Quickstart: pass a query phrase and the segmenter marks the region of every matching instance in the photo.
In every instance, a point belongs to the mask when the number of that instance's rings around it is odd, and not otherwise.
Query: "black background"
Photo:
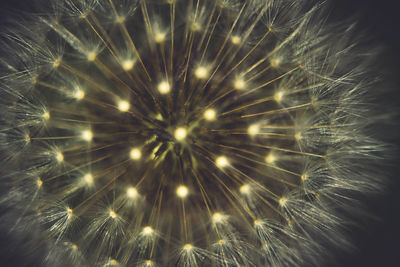
[[[400,166],[395,166],[390,169],[392,183],[387,189],[384,196],[374,198],[369,200],[368,206],[380,220],[367,223],[367,228],[356,230],[351,234],[355,242],[356,250],[351,252],[338,254],[334,263],[329,264],[323,267],[381,267],[400,267]],[[385,79],[390,79],[395,88],[391,95],[391,103],[400,103],[400,9],[398,1],[356,0],[332,0],[332,17],[347,18],[355,15],[359,16],[360,27],[365,28],[374,39],[383,45],[386,55],[383,59],[387,69]],[[7,237],[0,231],[0,266],[7,266],[14,267],[20,266],[25,259],[21,259],[18,251],[11,253],[5,253],[8,243]],[[0,30],[6,17],[21,10],[29,11],[27,4],[31,0],[0,0]],[[399,127],[392,127],[390,135],[396,137],[393,146],[399,148],[400,140]],[[399,156],[393,165],[400,165]],[[399,104],[395,104],[394,109],[398,109]]]

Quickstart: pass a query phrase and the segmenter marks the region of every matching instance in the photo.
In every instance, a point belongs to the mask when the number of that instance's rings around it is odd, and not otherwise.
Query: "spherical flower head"
[[[42,10],[28,22],[18,22],[19,26],[2,35],[2,49],[11,55],[0,60],[0,160],[5,190],[0,199],[1,209],[13,211],[4,216],[11,232],[32,232],[34,244],[46,244],[41,262],[47,266],[267,266],[324,266],[325,251],[348,244],[342,230],[346,211],[353,211],[358,194],[378,191],[377,177],[382,177],[377,161],[384,146],[369,134],[380,110],[371,108],[368,97],[374,74],[368,71],[374,52],[363,52],[353,37],[353,24],[331,24],[322,3],[314,5],[302,1],[216,0],[169,0],[151,1],[129,0],[47,0],[53,11]]]

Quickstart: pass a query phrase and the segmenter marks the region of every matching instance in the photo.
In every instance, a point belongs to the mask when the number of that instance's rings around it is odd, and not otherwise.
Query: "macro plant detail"
[[[37,238],[45,244],[48,255],[43,262],[89,266],[318,266],[325,256],[327,246],[347,246],[343,230],[345,223],[343,213],[354,205],[353,195],[379,190],[379,176],[367,165],[375,160],[382,145],[370,136],[371,112],[366,96],[372,81],[366,74],[369,60],[358,48],[352,37],[353,25],[332,25],[326,23],[323,5],[311,2],[274,0],[65,0],[51,2],[53,11],[34,17],[33,23],[23,23],[6,34],[2,46],[13,53],[2,60],[0,134],[1,141],[2,181],[9,191],[0,201],[14,212],[13,230],[36,225],[40,230]]]

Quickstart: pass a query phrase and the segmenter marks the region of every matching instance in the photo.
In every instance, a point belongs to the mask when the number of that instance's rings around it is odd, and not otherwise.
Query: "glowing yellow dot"
[[[95,60],[97,55],[96,52],[89,52],[87,56],[87,60],[91,62]]]
[[[47,111],[45,112],[44,112],[42,116],[44,118],[42,119],[49,120],[50,118],[51,117],[49,112]]]
[[[183,249],[187,251],[191,251],[193,249],[193,245],[189,244],[185,244],[183,247]]]
[[[187,131],[186,128],[182,127],[177,128],[174,132],[174,136],[177,141],[181,141],[185,139],[187,135]]]
[[[242,185],[239,190],[241,194],[246,195],[250,194],[251,190],[251,189],[250,185],[246,184],[244,185]]]
[[[275,67],[274,68],[279,66],[281,62],[281,59],[279,58],[274,58],[270,60],[270,63],[271,67]]]
[[[53,63],[53,67],[56,68],[58,68],[59,67],[61,63],[61,59],[56,59]]]
[[[209,121],[211,121],[215,120],[216,116],[216,111],[213,109],[207,109],[204,113],[204,118]]]
[[[26,143],[30,143],[31,142],[31,138],[27,133],[25,136],[25,141]]]
[[[247,131],[250,136],[254,136],[258,134],[260,130],[260,126],[257,124],[253,124],[248,127],[248,131]]]
[[[218,242],[219,245],[224,245],[226,241],[224,239],[220,239]]]
[[[277,159],[277,157],[272,153],[270,153],[265,159],[266,163],[270,164],[274,163]]]
[[[60,162],[64,161],[64,155],[60,152],[56,152],[56,153],[55,157],[58,162]]]
[[[141,158],[142,154],[140,150],[141,149],[136,148],[132,148],[130,152],[130,158],[134,160],[139,160]]]
[[[109,211],[109,216],[112,218],[116,218],[117,216],[117,214],[112,210]]]
[[[113,265],[117,265],[118,263],[118,261],[114,259],[111,259],[109,262],[109,264]]]
[[[129,71],[130,70],[134,67],[135,61],[131,59],[128,59],[121,62],[122,67],[125,71]]]
[[[72,216],[73,212],[74,211],[70,208],[67,208],[67,213],[69,217]]]
[[[296,140],[300,140],[302,137],[301,133],[295,133],[294,137]]]
[[[163,81],[159,83],[157,88],[158,90],[161,94],[165,94],[169,93],[171,88],[170,89],[170,85],[167,81]]]
[[[285,94],[281,91],[279,91],[275,93],[274,96],[274,100],[279,103],[280,103],[284,95]]]
[[[80,100],[84,98],[85,96],[85,92],[82,90],[79,89],[77,90],[73,93],[73,97],[78,100]]]
[[[207,77],[209,74],[209,72],[207,68],[202,66],[200,66],[196,68],[195,73],[194,73],[197,78],[199,79],[203,79],[207,78]]]
[[[255,227],[256,226],[260,226],[262,223],[262,221],[258,219],[257,218],[254,222]]]
[[[118,109],[122,112],[127,112],[130,108],[130,103],[127,101],[120,101],[118,104]]]
[[[232,44],[236,45],[240,44],[241,40],[240,36],[235,35],[231,37],[231,40]]]
[[[283,207],[283,205],[284,207],[287,202],[287,198],[285,197],[281,197],[279,200],[279,205]]]
[[[149,260],[146,260],[146,266],[152,266],[153,265],[153,261]]]
[[[86,184],[91,185],[92,185],[94,181],[93,176],[91,173],[88,173],[84,175],[83,180],[84,180]]]
[[[83,13],[80,15],[81,20],[82,19],[86,19],[87,18],[87,14]]]
[[[307,179],[308,177],[308,175],[307,174],[303,174],[302,173],[301,178],[303,181]]]
[[[179,198],[184,198],[188,195],[189,191],[187,187],[183,185],[179,186],[178,187],[176,190],[176,193]]]
[[[90,130],[86,130],[82,132],[81,137],[84,140],[89,142],[90,141],[93,139],[93,134]]]
[[[43,185],[43,182],[39,177],[36,182],[37,186],[40,187]]]
[[[138,192],[136,188],[134,187],[128,187],[126,191],[127,197],[131,199],[135,199],[138,195]]]
[[[143,228],[142,233],[143,235],[148,236],[153,234],[154,233],[154,229],[150,226],[147,226]]]
[[[195,32],[200,30],[201,29],[201,25],[198,23],[196,22],[191,25],[191,30]]]
[[[218,212],[217,212],[213,214],[212,217],[212,222],[215,224],[221,223],[225,221],[226,218],[227,217],[222,214]]]
[[[79,247],[75,244],[72,244],[71,246],[73,250],[77,250],[78,248]]]
[[[116,22],[122,24],[123,22],[124,24],[125,18],[124,16],[117,16],[116,18]]]
[[[165,40],[166,34],[161,32],[159,32],[154,35],[154,39],[156,43],[161,43]]]
[[[224,156],[221,156],[217,158],[216,161],[216,166],[220,168],[223,168],[229,165],[229,163],[228,159]]]
[[[233,84],[234,88],[238,90],[241,90],[245,88],[246,84],[244,80],[240,78],[238,79],[236,79]]]

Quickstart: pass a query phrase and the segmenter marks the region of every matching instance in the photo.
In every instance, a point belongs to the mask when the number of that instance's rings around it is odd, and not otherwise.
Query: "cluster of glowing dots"
[[[182,185],[181,185],[177,187],[176,192],[177,196],[180,198],[186,198],[188,196],[189,192],[188,188],[186,186]]]

